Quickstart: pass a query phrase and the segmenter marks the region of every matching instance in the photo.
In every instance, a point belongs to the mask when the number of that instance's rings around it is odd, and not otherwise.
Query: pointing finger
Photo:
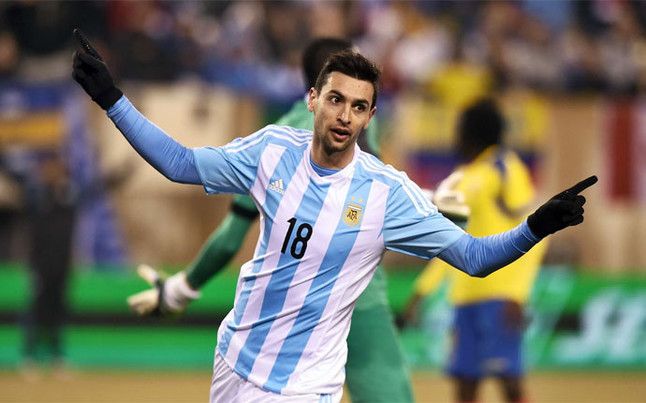
[[[576,195],[594,184],[598,181],[597,175],[593,175],[581,181],[565,191],[571,195]]]
[[[90,43],[80,29],[76,28],[73,31],[73,35],[81,47],[86,53],[99,60],[104,61],[99,54]]]

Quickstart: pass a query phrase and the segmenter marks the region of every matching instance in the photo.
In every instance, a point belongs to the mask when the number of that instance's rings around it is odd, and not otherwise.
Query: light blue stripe
[[[289,251],[291,243],[286,252],[282,254],[266,288],[259,318],[255,325],[251,330],[244,346],[241,350],[235,365],[235,371],[245,376],[249,374],[276,317],[282,311],[291,282],[301,260],[293,257]],[[300,225],[307,223],[313,226],[320,212],[330,184],[320,184],[310,181],[307,189],[304,194],[295,216],[297,220],[292,233],[292,239],[294,238]]]
[[[361,224],[349,226],[345,223],[342,216],[317,274],[312,283],[308,294],[292,328],[281,348],[267,381],[264,386],[268,390],[280,391],[285,387],[299,360],[313,331],[318,323],[328,302],[331,291],[346,260],[357,238]],[[352,202],[352,197],[363,200],[365,206],[372,183],[364,181],[353,181],[348,192],[344,206]]]
[[[220,353],[225,357],[236,326],[239,325],[246,308],[247,303],[255,282],[255,276],[239,280],[244,282],[234,308],[234,317],[233,324],[227,327],[218,346]],[[264,205],[262,209],[266,217],[260,245],[258,251],[258,256],[264,256],[266,253],[269,239],[275,215],[283,195],[277,192],[265,189],[267,193],[265,199]],[[297,168],[300,164],[304,154],[301,150],[291,151],[287,150],[281,155],[281,160],[277,166],[269,182],[271,183],[278,179],[282,179],[284,187],[286,190]],[[254,262],[252,272],[257,273],[260,269],[265,259],[260,258]]]

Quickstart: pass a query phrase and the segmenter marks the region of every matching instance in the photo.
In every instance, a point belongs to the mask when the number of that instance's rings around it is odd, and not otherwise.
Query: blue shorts
[[[453,344],[446,372],[452,376],[479,379],[488,376],[501,376],[520,377],[524,372],[521,361],[522,334],[523,332],[522,323],[513,323],[506,313],[505,306],[511,301],[497,300],[492,300],[479,303],[465,305],[456,307],[453,328]]]

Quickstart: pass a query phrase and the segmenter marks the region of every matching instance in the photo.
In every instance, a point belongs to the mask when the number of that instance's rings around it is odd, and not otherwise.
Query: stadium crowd
[[[548,2],[537,0],[466,2],[436,1],[349,1],[327,2],[291,1],[229,1],[207,2],[179,1],[3,2],[0,6],[0,77],[34,79],[35,67],[47,62],[50,67],[44,76],[39,68],[39,79],[67,73],[65,68],[72,46],[70,31],[78,23],[105,54],[119,79],[165,81],[195,76],[242,91],[258,92],[274,101],[300,97],[302,84],[298,68],[298,53],[310,38],[323,35],[348,37],[358,44],[362,52],[378,62],[384,70],[384,91],[391,92],[406,88],[427,88],[446,67],[460,61],[474,71],[484,69],[491,73],[493,88],[519,86],[548,91],[582,92],[601,91],[611,94],[634,94],[643,89],[646,82],[646,41],[643,33],[646,22],[646,4],[637,1],[615,2],[600,1]]]

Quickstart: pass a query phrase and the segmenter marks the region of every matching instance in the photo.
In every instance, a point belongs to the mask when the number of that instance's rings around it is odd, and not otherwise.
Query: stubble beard
[[[350,139],[342,143],[334,142],[331,138],[326,136],[323,139],[322,143],[324,152],[329,156],[336,154],[345,152],[354,142]]]

